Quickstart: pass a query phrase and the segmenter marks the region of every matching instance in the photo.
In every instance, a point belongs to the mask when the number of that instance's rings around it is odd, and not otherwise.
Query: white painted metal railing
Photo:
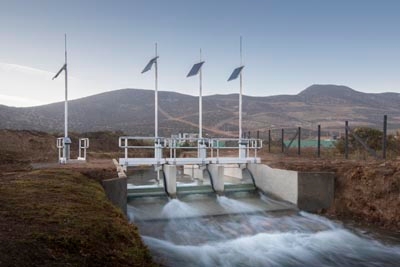
[[[213,163],[219,163],[224,161],[228,157],[220,155],[220,151],[227,150],[238,150],[238,161],[244,161],[242,160],[248,161],[254,159],[253,163],[257,163],[258,160],[257,155],[257,151],[262,148],[262,139],[244,139],[222,138],[214,138],[210,139],[211,157],[213,159]],[[235,159],[235,157],[231,157],[231,159]]]
[[[203,138],[195,138],[190,137],[186,138],[171,138],[166,140],[168,140],[167,144],[170,152],[169,159],[167,159],[168,163],[175,165],[183,164],[186,162],[190,162],[186,164],[201,164],[203,165],[207,163],[207,151],[209,148],[208,143],[209,145],[209,139]],[[182,151],[185,150],[197,150],[197,158],[189,157],[181,157],[182,153],[177,153],[177,151]]]
[[[60,165],[61,164],[65,164],[69,162],[70,160],[70,149],[71,139],[67,137],[58,137],[56,141],[56,146],[58,150],[58,156]],[[80,138],[79,141],[79,151],[77,160],[82,161],[86,161],[87,154],[87,150],[89,147],[89,138]]]
[[[59,137],[61,138],[57,138],[56,145],[58,149],[58,155],[59,163],[63,164],[66,163],[66,159],[63,154],[64,154],[64,137]]]
[[[124,149],[124,158],[120,158],[120,165],[127,166],[150,165],[159,166],[166,163],[173,165],[178,165],[195,164],[204,165],[212,163],[220,164],[243,163],[258,163],[261,161],[257,156],[257,151],[262,148],[262,140],[258,139],[241,139],[215,138],[211,139],[207,138],[164,138],[146,137],[124,136],[119,138],[119,147]],[[137,158],[129,157],[129,149],[154,149],[154,158]],[[181,152],[185,150],[197,150],[197,157],[183,157]],[[238,150],[238,157],[232,156],[220,155],[221,150]],[[169,150],[169,157],[164,157],[163,154],[164,149]]]
[[[165,146],[165,139],[160,137],[157,138],[153,137],[146,137],[128,136],[124,136],[119,138],[119,147],[124,149],[124,158],[120,158],[120,165],[128,166],[133,165],[131,166],[138,165],[160,165],[165,163],[165,160],[162,155],[162,151]],[[154,158],[133,158],[129,157],[129,149],[154,149]],[[131,144],[135,142],[137,144]]]
[[[78,160],[82,160],[85,161],[86,159],[87,154],[87,150],[89,147],[89,138],[80,138],[79,141],[79,153]]]

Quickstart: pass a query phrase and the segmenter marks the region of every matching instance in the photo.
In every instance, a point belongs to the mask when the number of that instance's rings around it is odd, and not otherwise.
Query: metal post
[[[383,134],[382,151],[382,158],[385,159],[386,159],[387,140],[387,115],[384,115],[383,130]]]
[[[321,127],[322,126],[318,125],[318,135],[317,150],[317,154],[318,158],[320,157],[320,153],[321,141]]]
[[[200,68],[199,75],[200,84],[199,85],[199,138],[202,138],[202,68]],[[202,59],[202,52],[200,48],[200,63]]]
[[[298,127],[298,155],[302,154],[301,153],[301,127]]]
[[[268,151],[270,154],[271,150],[271,131],[269,128],[268,133]]]
[[[345,159],[348,159],[348,121],[345,121]]]
[[[240,73],[240,86],[239,103],[239,137],[240,141],[239,139],[240,142],[242,138],[242,86],[243,74],[242,76],[243,71],[243,69]],[[240,64],[242,67],[242,36],[240,36]]]
[[[125,137],[124,139],[125,153],[125,159],[129,158],[128,157],[128,138]]]
[[[198,158],[202,158],[204,162],[204,160],[206,156],[206,151],[204,143],[202,139],[202,68],[200,68],[199,73],[199,131],[198,150]],[[202,59],[202,51],[200,48],[200,63]]]
[[[156,59],[154,63],[155,65],[155,138],[158,138],[158,59]],[[158,55],[157,47],[157,43],[155,43],[155,57],[159,56]]]
[[[67,61],[67,38],[65,33],[65,70],[64,68],[65,74],[65,113],[64,115],[65,123],[64,142],[64,144],[65,142],[63,151],[64,155],[63,155],[66,161],[70,159],[70,142],[68,138],[68,80]]]
[[[155,65],[155,130],[154,151],[154,158],[157,158],[157,165],[155,165],[155,170],[157,173],[157,181],[159,184],[160,180],[160,174],[161,166],[159,165],[159,161],[162,155],[162,148],[160,143],[160,139],[158,137],[158,60],[157,58],[158,54],[157,43],[155,43],[155,55],[156,59],[154,63]]]
[[[247,157],[246,152],[246,148],[242,141],[243,137],[242,128],[242,104],[243,84],[243,71],[244,70],[240,71],[240,85],[239,104],[239,158],[243,158]],[[240,36],[240,64],[242,67],[242,36]]]
[[[282,127],[281,136],[281,150],[283,154],[284,152],[285,145],[284,142],[284,130]]]
[[[66,33],[65,36],[65,63],[66,67],[65,68],[65,133],[64,137],[68,137],[68,86],[67,75],[68,77],[67,70],[67,44]]]

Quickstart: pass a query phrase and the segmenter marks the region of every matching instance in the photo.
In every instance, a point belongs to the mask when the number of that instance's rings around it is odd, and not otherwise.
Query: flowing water
[[[365,231],[353,226],[348,227],[339,222],[334,222],[323,217],[297,210],[293,205],[273,200],[261,194],[252,191],[226,193],[226,196],[218,197],[213,194],[200,194],[178,195],[178,199],[170,200],[166,197],[149,197],[133,198],[128,204],[128,213],[130,220],[136,224],[144,241],[149,248],[155,260],[165,266],[313,266],[400,266],[400,238],[395,236],[386,236],[374,231]],[[156,179],[152,170],[136,171],[137,176],[130,179],[131,187],[135,184],[162,186]],[[177,177],[178,187],[182,185],[195,184],[199,182],[183,174],[182,169]],[[210,182],[206,180],[200,184],[209,184]]]
[[[165,198],[144,198],[132,200],[128,208],[128,212],[131,219],[138,227],[144,241],[149,248],[155,260],[166,266],[400,266],[400,240],[386,242],[364,234],[360,231],[350,230],[339,223],[334,222],[322,217],[297,210],[292,205],[275,201],[253,192],[254,193],[233,193],[225,197],[217,197],[213,195],[192,195],[182,196],[177,199],[169,200]]]

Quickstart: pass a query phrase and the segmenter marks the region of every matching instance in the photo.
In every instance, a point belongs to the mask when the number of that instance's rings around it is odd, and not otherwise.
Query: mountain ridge
[[[250,131],[260,130],[265,131],[271,128],[284,128],[300,126],[306,128],[312,128],[319,124],[326,128],[337,129],[343,127],[345,119],[350,121],[354,124],[370,126],[381,125],[381,117],[385,114],[390,116],[390,127],[394,129],[400,126],[400,94],[391,92],[373,94],[360,92],[344,85],[323,85],[313,84],[295,95],[282,95],[258,97],[254,96],[243,96],[243,131]],[[99,131],[122,131],[128,134],[151,136],[154,130],[154,90],[123,88],[69,101],[69,122],[70,130],[78,132]],[[64,120],[64,101],[40,106],[19,108],[0,105],[0,128],[11,129],[27,129],[51,132],[62,132]],[[174,92],[159,91],[159,124],[160,134],[167,136],[172,133],[185,132],[197,132],[198,118],[198,97]],[[216,95],[203,96],[203,124],[207,134],[233,136],[238,133],[238,94]]]

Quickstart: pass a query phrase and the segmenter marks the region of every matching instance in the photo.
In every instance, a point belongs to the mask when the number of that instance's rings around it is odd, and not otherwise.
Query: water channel
[[[211,194],[185,194],[171,200],[164,196],[135,198],[130,200],[128,207],[128,215],[131,221],[137,225],[144,241],[149,248],[155,260],[165,266],[400,266],[400,238],[376,232],[369,232],[296,209],[293,205],[271,199],[264,195],[255,191],[231,192],[222,197]],[[141,178],[149,183],[156,183],[155,179],[141,173]],[[186,176],[182,176],[184,182],[195,182]]]

